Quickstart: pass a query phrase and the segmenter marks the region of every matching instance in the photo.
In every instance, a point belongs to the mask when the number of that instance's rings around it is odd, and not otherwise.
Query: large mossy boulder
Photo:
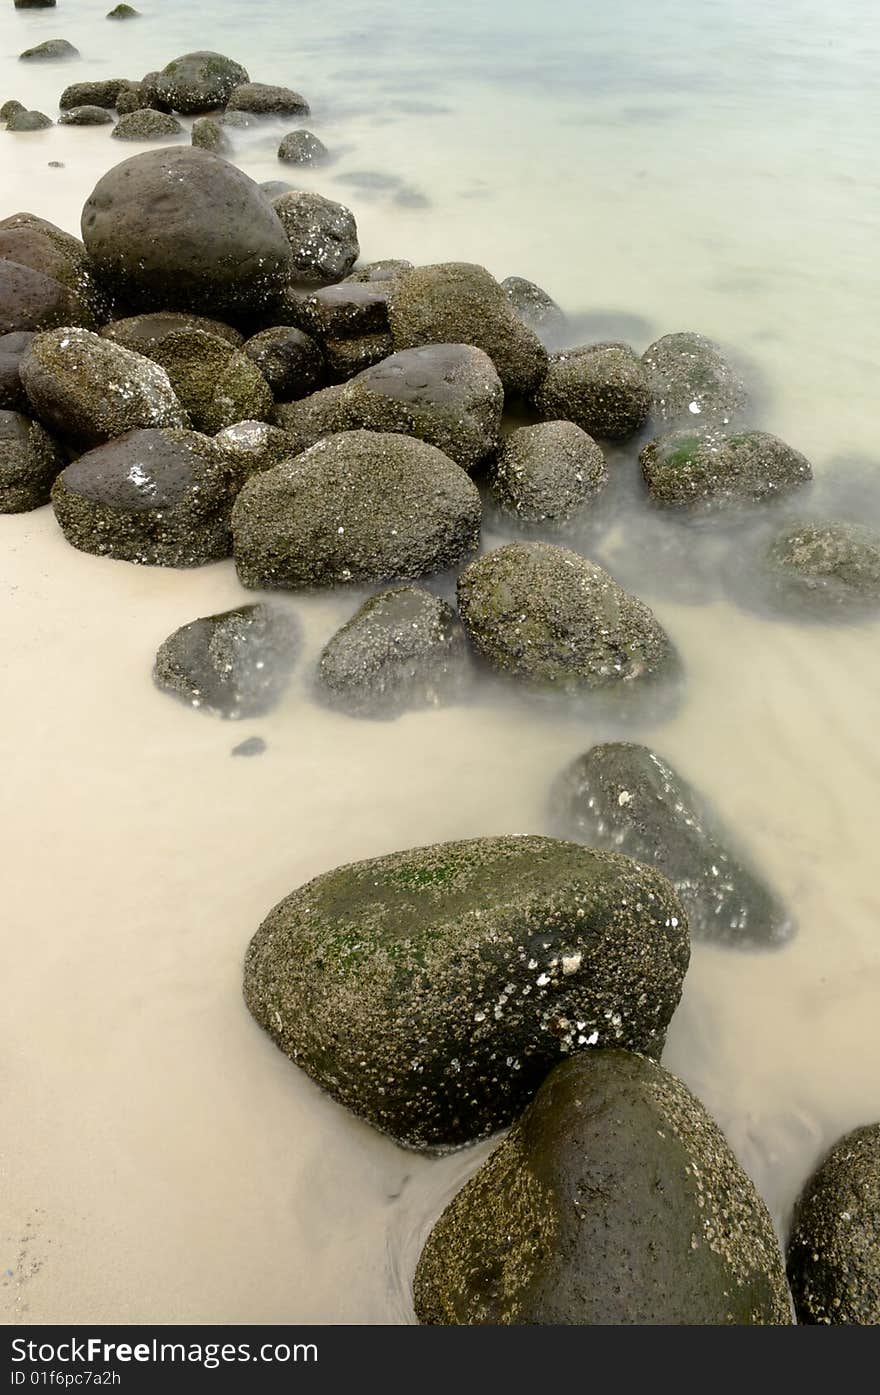
[[[158,649],[153,676],[157,686],[194,708],[232,720],[264,715],[276,704],[287,684],[300,647],[300,626],[288,612],[261,604],[252,604],[192,621],[172,633]]]
[[[0,513],[16,513],[31,510],[48,502],[53,482],[65,462],[60,448],[40,425],[17,411],[0,410]]]
[[[807,1182],[795,1208],[787,1252],[787,1271],[799,1322],[808,1325],[857,1325],[880,1326],[880,1122],[855,1129],[837,1142]]]
[[[165,371],[155,362],[85,330],[66,327],[38,334],[26,352],[20,364],[20,375],[32,409],[41,422],[63,439],[81,446],[91,446],[139,428],[186,427],[190,424]]]
[[[250,81],[247,71],[235,61],[213,51],[195,51],[174,59],[152,78],[152,84],[162,104],[183,114],[196,114],[225,106],[237,85]]]
[[[240,465],[209,438],[191,430],[135,430],[83,455],[59,475],[51,492],[54,511],[67,540],[81,551],[135,563],[188,568],[228,556],[231,549],[230,518],[232,506],[244,477]]]
[[[401,351],[360,372],[344,384],[333,386],[296,402],[278,406],[277,421],[294,436],[302,449],[337,431],[357,429],[405,434],[425,441],[438,448],[466,470],[473,471],[496,453],[500,443],[503,388],[490,358],[481,350],[462,344],[448,344]]]
[[[253,476],[242,490],[233,515],[236,565],[241,582],[248,587],[305,589],[361,582],[376,582],[416,578],[455,566],[478,546],[482,508],[478,491],[464,471],[434,446],[398,435],[349,430],[326,438],[293,459]]]
[[[455,612],[444,600],[417,586],[401,586],[371,596],[325,646],[318,664],[317,687],[323,701],[354,716],[391,719],[409,710],[446,705],[460,699],[471,685],[472,667],[466,636]]]
[[[229,95],[228,102],[229,109],[260,115],[309,115],[310,109],[307,100],[300,94],[286,87],[255,82],[243,82],[235,87]]]
[[[639,431],[648,419],[651,406],[651,391],[646,373],[637,355],[627,344],[614,342],[596,344],[563,351],[551,355],[548,371],[534,399],[537,412],[546,419],[573,421],[594,438],[613,441],[625,440]]]
[[[819,619],[856,618],[880,608],[880,529],[844,520],[801,520],[790,522],[764,546],[757,566],[750,570],[752,582],[775,608],[794,615]]]
[[[749,395],[742,377],[713,341],[697,333],[683,332],[665,335],[650,345],[642,356],[652,395],[652,413],[657,422],[667,429],[689,424],[725,426],[742,417],[749,408]]]
[[[646,445],[639,455],[643,476],[651,499],[660,506],[703,512],[723,507],[760,503],[785,496],[812,479],[812,470],[807,458],[774,435],[761,431],[727,432],[713,429],[695,430],[682,429],[661,436]]]
[[[547,353],[537,336],[517,317],[502,287],[483,266],[466,263],[442,263],[400,272],[389,297],[388,316],[395,350],[402,350],[432,344],[469,344],[482,349],[494,364],[506,392],[528,394],[538,387],[547,369]]]
[[[625,688],[677,672],[677,659],[673,645],[648,606],[622,589],[605,570],[569,549],[543,542],[519,542],[498,547],[471,563],[461,574],[458,584],[459,611],[473,646],[494,668],[509,676],[537,684],[593,690]]]
[[[776,947],[791,937],[794,927],[791,915],[747,861],[734,850],[733,840],[700,794],[663,759],[644,745],[626,742],[601,743],[574,761],[558,780],[552,796],[552,816],[561,836],[572,837],[593,846],[616,850],[657,868],[669,878],[685,906],[692,939],[712,941],[743,949]]]
[[[512,1121],[554,1065],[568,1054],[601,1044],[658,1052],[679,997],[690,953],[684,912],[665,878],[625,858],[542,837],[494,837],[408,850],[344,867],[319,877],[282,901],[265,920],[249,946],[245,968],[245,998],[254,1016],[286,1054],[342,1103],[406,1145],[420,1149],[456,1146],[488,1135]]]
[[[714,1121],[681,1081],[646,1057],[617,1049],[586,1052],[557,1066],[501,1145],[444,1210],[422,1252],[414,1280],[415,1312],[422,1323],[445,1325],[782,1325],[791,1323],[791,1307],[781,1255],[769,1214]]]
[[[500,513],[527,525],[562,527],[581,517],[595,503],[609,480],[603,452],[595,440],[573,422],[555,421],[518,428],[508,435],[490,476],[491,495]]]
[[[268,199],[248,176],[218,156],[190,146],[140,153],[116,166],[101,178],[83,208],[82,222],[83,240],[97,270],[132,308],[148,310],[189,310],[218,317],[228,313],[258,313],[277,299],[289,279],[293,260],[287,237]]]
[[[341,280],[353,268],[360,251],[355,216],[346,206],[310,191],[291,190],[273,199],[272,206],[282,226],[290,247],[293,280],[304,285],[327,285]]]
[[[149,356],[166,370],[172,387],[196,430],[213,436],[226,427],[245,420],[269,419],[275,405],[268,383],[250,357],[226,339],[197,327],[184,328],[166,336],[149,351]]]

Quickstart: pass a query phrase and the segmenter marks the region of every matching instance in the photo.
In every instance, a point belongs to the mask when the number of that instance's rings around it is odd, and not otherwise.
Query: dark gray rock
[[[56,38],[44,41],[37,45],[24,51],[20,55],[20,60],[31,61],[40,61],[63,60],[79,57],[79,52],[68,40]]]
[[[812,479],[812,469],[805,457],[774,435],[760,431],[729,433],[718,430],[696,431],[680,430],[662,436],[644,446],[639,458],[648,492],[655,503],[668,507],[705,511],[722,507],[758,503],[784,496]]]
[[[332,637],[320,656],[317,678],[318,689],[324,700],[354,716],[393,718],[408,710],[445,705],[459,701],[470,685],[472,668],[466,637],[454,610],[441,599],[417,586],[403,586],[379,593],[366,601],[349,621]]]
[[[294,280],[307,285],[325,285],[341,280],[350,270],[359,255],[359,247],[355,217],[348,208],[316,193],[294,190],[276,197],[271,203],[282,225],[292,252]]]
[[[743,416],[749,406],[748,391],[740,375],[714,342],[699,334],[686,332],[665,335],[650,345],[642,356],[653,398],[653,415],[664,428],[688,425],[726,425]]]
[[[428,344],[465,343],[483,349],[492,360],[506,391],[527,394],[537,389],[547,369],[547,353],[535,334],[517,318],[503,289],[484,267],[463,263],[445,263],[403,271],[396,280],[389,301],[389,320],[395,349],[400,350]]]
[[[59,100],[59,106],[63,112],[82,106],[94,106],[110,109],[115,107],[120,94],[129,85],[127,79],[118,78],[114,79],[94,80],[72,84],[65,88]]]
[[[615,742],[598,745],[568,766],[553,791],[553,818],[560,835],[623,853],[656,868],[671,880],[687,912],[691,937],[745,949],[778,947],[792,936],[795,928],[791,915],[755,871],[734,851],[730,835],[699,793],[666,762],[647,747],[633,743]]]
[[[178,629],[163,642],[157,654],[153,677],[157,685],[195,708],[230,720],[260,715],[272,709],[286,687],[300,648],[300,629],[295,619],[288,612],[256,603],[196,620]]]
[[[880,607],[880,530],[863,525],[844,521],[802,520],[791,521],[763,549],[758,566],[750,569],[750,574],[762,593],[776,608],[795,615],[819,618],[859,617]]]
[[[446,1325],[779,1325],[791,1323],[791,1308],[781,1256],[769,1213],[714,1122],[685,1085],[654,1062],[626,1050],[586,1052],[556,1067],[506,1139],[445,1210],[423,1249],[414,1280],[415,1313],[423,1323]]]
[[[251,942],[245,963],[245,997],[252,1013],[285,1053],[343,1104],[411,1148],[458,1146],[501,1129],[517,1115],[551,1068],[568,1054],[595,1044],[616,1044],[657,1051],[680,996],[689,950],[683,913],[666,879],[628,859],[541,837],[496,837],[409,850],[339,868],[316,879],[276,905]]]
[[[104,290],[97,282],[84,246],[80,241],[52,223],[27,212],[19,212],[0,221],[0,257],[30,268],[52,278],[73,292],[79,308],[64,322],[91,328],[108,317],[110,307]]]
[[[312,338],[301,330],[292,326],[275,326],[252,337],[244,344],[244,351],[264,376],[275,398],[286,402],[309,395],[319,387],[324,377],[324,362],[321,350]]]
[[[271,180],[259,184],[261,189],[271,201],[282,195],[293,191],[293,186],[285,181]],[[249,118],[247,114],[227,111],[224,116],[223,123],[243,127],[253,124],[253,119]],[[239,123],[238,117],[246,118]]]
[[[184,129],[181,124],[173,115],[149,108],[140,108],[120,117],[111,134],[114,138],[122,140],[143,141],[165,139],[182,134]]]
[[[65,462],[59,447],[40,425],[17,411],[0,410],[0,513],[15,513],[27,511],[48,503],[53,482]]]
[[[56,0],[14,0],[15,8],[26,9],[50,8],[55,7]]]
[[[268,747],[264,739],[259,737],[251,737],[233,747],[231,752],[232,756],[250,757],[263,754]]]
[[[106,108],[94,105],[77,106],[63,111],[59,119],[59,124],[65,124],[81,126],[92,126],[112,123],[113,119],[111,112]]]
[[[20,376],[19,370],[21,359],[35,337],[32,331],[20,331],[0,335],[0,408],[16,411],[21,411],[27,409],[27,398]]]
[[[54,124],[48,116],[38,110],[16,110],[11,113],[7,120],[7,131],[14,133],[23,133],[48,129]]]
[[[327,339],[323,344],[328,376],[332,383],[344,383],[371,367],[379,364],[391,355],[393,346],[390,334],[380,333],[359,336],[349,339]]]
[[[572,420],[595,438],[608,440],[624,440],[638,432],[648,419],[652,400],[647,375],[638,357],[628,345],[620,343],[605,343],[571,349],[551,355],[549,369],[535,398],[536,409],[544,418]]]
[[[151,108],[152,104],[156,99],[155,94],[147,89],[143,83],[132,83],[120,90],[115,104],[117,112],[120,116],[134,112]]]
[[[248,74],[240,64],[220,54],[210,51],[197,51],[180,56],[169,63],[157,74],[152,75],[152,85],[163,105],[184,114],[195,114],[226,106],[238,84],[249,82]]]
[[[59,475],[51,492],[55,515],[69,543],[83,551],[137,563],[175,567],[195,566],[228,556],[231,548],[230,512],[243,478],[237,464],[209,438],[194,432],[176,430],[135,430],[83,455]]]
[[[809,1325],[880,1325],[880,1123],[858,1127],[837,1142],[807,1182],[796,1206],[787,1251],[787,1271],[799,1323]]]
[[[310,111],[309,104],[302,95],[288,88],[261,83],[242,82],[232,90],[228,98],[228,106],[235,110],[261,115],[308,115]]]
[[[389,333],[388,306],[389,282],[354,282],[350,280],[318,289],[304,297],[301,303],[301,314],[308,331],[321,341],[356,338],[366,335]]]
[[[271,204],[252,180],[226,161],[208,151],[184,147],[142,153],[120,163],[103,176],[85,205],[82,217],[83,240],[99,272],[135,308],[192,310],[221,316],[226,313],[257,313],[277,298],[290,277],[292,258],[288,240]]]
[[[523,427],[512,432],[506,439],[490,478],[491,495],[500,512],[528,525],[563,526],[582,515],[593,504],[608,482],[608,473],[602,451],[593,438],[572,422],[558,421]]]
[[[352,583],[416,578],[454,566],[475,549],[479,539],[481,512],[479,493],[464,471],[431,445],[398,435],[349,430],[321,441],[294,459],[252,477],[242,490],[233,515],[236,566],[242,583],[250,587],[302,589]]]
[[[512,308],[519,319],[545,342],[554,342],[565,332],[566,318],[560,307],[541,287],[523,277],[511,276],[504,279],[501,283]]]
[[[82,326],[93,324],[93,316],[76,293],[53,277],[11,260],[0,259],[0,335],[21,331],[34,331],[65,324]]]
[[[458,579],[459,612],[473,646],[494,668],[508,675],[537,684],[592,689],[628,687],[677,672],[676,650],[647,605],[622,589],[603,569],[569,549],[542,542],[518,542],[496,548],[469,565]]]
[[[282,139],[278,148],[278,159],[285,163],[308,164],[325,161],[329,154],[327,148],[319,138],[307,130],[297,130],[287,133]]]

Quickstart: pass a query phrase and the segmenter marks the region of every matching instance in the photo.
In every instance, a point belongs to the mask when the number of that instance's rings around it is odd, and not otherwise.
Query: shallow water
[[[353,720],[315,705],[308,689],[317,652],[363,594],[288,598],[306,633],[306,652],[284,701],[269,718],[227,724],[174,704],[149,681],[154,650],[176,626],[244,599],[230,561],[186,573],[140,568],[75,552],[48,511],[0,519],[0,563],[6,601],[2,680],[7,991],[0,1310],[8,1321],[409,1322],[409,1281],[421,1241],[444,1203],[491,1145],[432,1161],[404,1152],[340,1110],[285,1059],[250,1019],[239,997],[243,949],[268,908],[296,885],[331,866],[405,846],[488,833],[544,831],[548,788],[566,761],[617,730],[607,719],[482,688],[471,705],[373,723]],[[551,30],[535,5],[212,3],[209,22],[175,0],[141,0],[142,21],[107,23],[110,0],[61,0],[55,11],[0,13],[0,93],[54,114],[62,86],[91,76],[139,75],[189,48],[214,47],[243,61],[254,77],[304,90],[335,163],[301,181],[353,205],[365,258],[466,259],[538,280],[564,305],[584,339],[622,332],[641,351],[656,334],[692,327],[719,339],[749,363],[765,402],[761,423],[807,453],[817,470],[816,503],[879,519],[874,417],[880,337],[876,315],[877,88],[880,24],[869,1],[716,4],[642,0],[553,6]],[[718,578],[735,574],[739,535],[661,525],[639,502],[632,451],[614,457],[618,502],[588,551],[652,604],[682,653],[687,679],[679,706],[625,730],[658,749],[707,794],[799,919],[799,937],[776,955],[739,955],[698,944],[664,1059],[714,1112],[780,1225],[817,1154],[847,1128],[880,1116],[880,904],[875,873],[879,625],[797,626],[737,607]],[[112,141],[105,127],[1,137],[5,214],[27,208],[77,232],[81,204],[104,169],[142,147]],[[283,124],[235,134],[238,162],[257,179],[288,177],[273,156]],[[27,68],[14,57],[26,45],[57,35],[75,42],[82,59]],[[266,740],[263,755],[232,760],[232,748],[252,736]]]

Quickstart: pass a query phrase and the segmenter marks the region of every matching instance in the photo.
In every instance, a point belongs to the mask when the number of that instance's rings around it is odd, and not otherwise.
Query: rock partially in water
[[[812,469],[805,457],[774,435],[760,431],[729,433],[718,430],[697,431],[681,430],[661,436],[646,445],[639,456],[645,483],[654,502],[664,506],[704,511],[725,506],[758,503],[784,496],[812,479]]]
[[[791,1308],[782,1260],[769,1213],[714,1121],[682,1082],[653,1061],[622,1049],[581,1054],[556,1067],[509,1135],[441,1215],[423,1250],[413,1283],[416,1313],[422,1323],[445,1325],[782,1325],[791,1323]]]
[[[742,377],[713,341],[697,333],[685,332],[665,335],[651,344],[642,356],[652,394],[654,418],[666,429],[690,424],[725,426],[743,416],[749,408],[749,395]]]
[[[398,435],[350,430],[324,439],[294,459],[251,478],[241,492],[233,514],[236,565],[241,582],[248,587],[304,589],[353,582],[376,582],[417,578],[455,566],[478,546],[482,510],[478,491],[464,471],[433,446]]]
[[[595,438],[614,441],[625,440],[638,432],[648,419],[651,407],[651,391],[646,373],[638,357],[628,344],[621,343],[603,343],[566,350],[551,355],[548,372],[535,398],[535,407],[544,418],[571,420]]]
[[[500,512],[529,525],[563,526],[582,515],[595,501],[608,482],[608,471],[602,451],[592,437],[571,421],[556,421],[518,428],[507,437],[490,477],[491,495]]]
[[[856,523],[833,520],[799,520],[789,523],[764,547],[759,566],[751,572],[752,578],[768,601],[781,610],[792,614],[819,618],[858,617],[880,608],[880,530]]]
[[[16,411],[27,410],[27,398],[20,376],[19,370],[21,359],[35,337],[34,332],[20,331],[0,335],[0,408]]]
[[[271,204],[282,225],[292,253],[293,279],[301,284],[324,285],[341,280],[351,269],[360,253],[355,217],[348,208],[313,192],[293,190],[274,199]]]
[[[243,336],[234,328],[220,321],[205,316],[169,311],[133,316],[113,321],[104,326],[101,331],[101,336],[147,357],[152,357],[154,350],[160,349],[167,338],[183,331],[200,330],[213,337],[218,337],[236,348],[243,344]]]
[[[0,410],[0,513],[15,513],[29,511],[49,502],[52,483],[64,464],[64,458],[59,446],[40,425],[17,411]]]
[[[249,757],[259,755],[265,752],[267,748],[267,744],[263,738],[259,737],[251,737],[233,747],[231,752],[232,756]]]
[[[471,472],[496,453],[499,443],[504,389],[491,361],[482,350],[459,343],[400,351],[351,378],[345,385],[329,388],[293,404],[281,404],[276,410],[276,419],[299,441],[300,450],[335,432],[360,428],[380,432],[397,432],[419,438],[441,450],[463,468]]]
[[[22,103],[15,99],[11,99],[0,105],[0,120],[7,122],[12,115],[16,113],[25,111],[26,109]]]
[[[454,610],[441,599],[420,587],[403,585],[369,598],[349,621],[334,635],[321,654],[317,678],[319,691],[326,701],[354,716],[393,718],[408,710],[445,705],[459,701],[470,685],[472,668],[466,637]]]
[[[199,710],[231,720],[266,714],[276,703],[287,685],[301,646],[299,623],[287,612],[261,604],[253,604],[196,620],[179,628],[163,642],[157,654],[153,677],[158,686]]]
[[[857,1128],[839,1140],[807,1182],[796,1206],[787,1251],[787,1271],[799,1323],[809,1325],[857,1325],[880,1326],[880,1122]]]
[[[141,12],[136,9],[132,6],[126,3],[119,3],[112,10],[108,12],[106,18],[119,20],[140,17]]]
[[[166,336],[149,350],[150,357],[165,369],[172,387],[196,430],[212,435],[229,426],[245,420],[268,420],[273,411],[274,400],[267,382],[250,357],[227,340],[198,328],[185,328]]]
[[[269,200],[249,177],[217,155],[190,146],[139,153],[111,169],[98,183],[82,210],[83,241],[99,272],[133,308],[165,310],[170,307],[213,315],[258,313],[277,299],[290,277],[292,260],[289,242]]]
[[[590,689],[629,687],[677,672],[678,661],[674,647],[648,606],[622,589],[605,570],[569,549],[543,542],[517,542],[496,548],[469,565],[458,579],[458,602],[462,619],[473,646],[497,671],[535,684]]]
[[[272,468],[297,454],[298,450],[291,436],[280,428],[261,421],[252,420],[237,422],[223,429],[214,438],[217,446],[231,454],[240,469],[243,479],[257,472]]]
[[[215,120],[209,117],[199,117],[193,124],[191,132],[191,144],[196,147],[216,153],[222,153],[229,148],[229,144],[224,134],[222,126]]]
[[[91,80],[70,85],[64,89],[59,100],[59,106],[62,112],[84,106],[94,106],[110,109],[115,107],[121,92],[129,86],[128,79],[115,79]]]
[[[504,290],[483,266],[464,263],[446,263],[421,267],[399,273],[389,299],[389,321],[395,349],[399,350],[434,344],[468,344],[480,348],[492,359],[506,392],[529,394],[538,387],[547,369],[547,353],[539,339],[515,314]]]
[[[69,543],[85,552],[145,564],[178,567],[196,566],[228,556],[231,549],[230,514],[243,477],[240,466],[208,437],[184,430],[143,430],[131,432],[83,455],[59,475],[52,492],[52,507]]]
[[[275,398],[284,402],[307,396],[319,388],[324,378],[324,360],[320,348],[310,336],[294,326],[275,326],[253,336],[244,344],[244,351],[264,376]]]
[[[147,107],[121,115],[111,134],[115,138],[121,140],[144,141],[164,139],[183,134],[184,126],[172,115]]]
[[[329,154],[327,148],[319,138],[307,130],[296,130],[285,135],[280,142],[277,153],[279,160],[286,163],[307,164],[325,161]]]
[[[250,81],[247,71],[235,61],[213,51],[197,51],[175,58],[153,77],[153,86],[163,105],[184,114],[196,114],[225,106],[238,85]]]
[[[510,276],[501,281],[501,285],[515,314],[526,326],[534,331],[544,342],[557,340],[565,331],[566,317],[557,303],[538,285],[522,277]]]
[[[62,112],[58,123],[79,126],[92,126],[112,123],[113,119],[111,111],[104,107],[95,105],[83,105],[70,108]]]
[[[39,334],[25,353],[20,364],[21,379],[35,416],[62,439],[84,446],[94,445],[138,428],[189,426],[189,419],[172,388],[167,373],[157,363],[83,329],[64,327]]]
[[[557,783],[552,796],[553,821],[560,834],[602,848],[618,851],[656,868],[671,880],[686,910],[692,939],[711,941],[742,949],[776,948],[790,938],[796,928],[788,911],[755,871],[734,851],[729,834],[694,787],[652,750],[636,743],[614,742],[597,745],[570,764]]]
[[[424,1149],[462,1145],[501,1129],[515,1117],[555,1064],[569,1054],[599,1044],[657,1052],[679,999],[690,952],[684,914],[667,880],[623,857],[541,837],[496,837],[408,850],[344,867],[317,878],[275,906],[251,942],[245,964],[245,998],[253,1014],[285,1053],[342,1103],[409,1147]]]
[[[78,49],[66,39],[56,38],[44,41],[37,45],[23,51],[20,55],[20,60],[33,61],[48,61],[74,58],[80,56]]]
[[[260,83],[245,82],[235,87],[228,96],[228,106],[233,110],[262,115],[310,115],[310,109],[307,100],[300,94],[286,87]]]
[[[15,8],[27,9],[50,8],[55,7],[56,0],[14,0]]]
[[[52,120],[44,113],[37,110],[30,110],[22,109],[11,112],[7,119],[7,131],[14,133],[30,132],[48,129],[53,125]]]
[[[156,99],[154,93],[141,83],[130,83],[120,90],[115,105],[119,116],[133,112],[150,108]]]

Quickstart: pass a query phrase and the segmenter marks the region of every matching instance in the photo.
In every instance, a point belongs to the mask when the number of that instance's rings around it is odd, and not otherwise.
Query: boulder
[[[0,513],[16,513],[31,510],[48,502],[52,485],[55,478],[64,465],[64,459],[59,447],[38,423],[14,410],[0,410]]]
[[[298,93],[286,87],[260,83],[243,82],[235,87],[229,95],[227,104],[232,110],[261,115],[310,115],[309,105],[305,98]]]
[[[200,328],[187,328],[166,336],[149,350],[149,356],[166,370],[172,387],[196,430],[212,436],[226,427],[245,420],[268,419],[273,412],[274,398],[265,379],[250,357],[223,338],[206,332]]]
[[[240,64],[220,54],[209,51],[199,51],[183,55],[171,61],[157,74],[151,75],[153,88],[164,106],[184,114],[195,114],[226,106],[232,93],[239,84],[248,82],[248,74]]]
[[[222,126],[227,126],[236,129],[246,129],[255,127],[260,125],[260,118],[250,113],[231,109],[227,109],[219,119]],[[268,181],[259,185],[271,199],[283,192],[287,192],[292,186],[278,181]]]
[[[40,333],[25,353],[20,364],[21,379],[35,416],[63,439],[82,446],[92,446],[138,428],[189,426],[189,418],[175,395],[165,370],[151,360],[79,328],[66,327]]]
[[[77,318],[68,319],[66,323],[78,324],[87,322],[86,327],[93,328],[90,318],[99,323],[108,317],[110,308],[105,291],[97,282],[83,243],[49,221],[27,212],[19,212],[0,221],[0,256],[50,277],[69,288],[83,307]]]
[[[93,80],[72,84],[65,88],[59,100],[59,106],[62,112],[84,106],[94,106],[110,109],[115,107],[121,92],[129,86],[127,79],[113,79]]]
[[[63,111],[59,119],[59,124],[65,124],[81,126],[92,126],[112,123],[113,117],[110,111],[106,108],[94,105],[83,105]]]
[[[33,61],[46,61],[75,58],[80,56],[79,51],[69,41],[59,38],[44,41],[37,45],[24,51],[20,55],[20,60]]]
[[[718,942],[739,949],[773,948],[789,940],[795,929],[791,915],[757,873],[735,852],[732,838],[699,793],[666,762],[649,748],[635,743],[613,742],[595,746],[566,769],[552,793],[553,818],[560,834],[597,847],[616,850],[657,868],[672,882],[686,910],[692,939]]]
[[[15,8],[27,9],[50,8],[55,7],[56,0],[14,0]]]
[[[526,326],[534,331],[545,343],[555,341],[565,330],[566,318],[560,307],[541,287],[523,277],[511,276],[502,280],[501,285],[515,314]]]
[[[444,263],[400,272],[389,298],[389,322],[396,351],[428,344],[466,343],[482,349],[492,360],[506,391],[527,394],[537,389],[547,369],[547,353],[535,334],[517,318],[503,289],[484,267],[463,263]]]
[[[235,348],[243,344],[243,337],[236,329],[212,318],[187,313],[166,311],[139,315],[113,321],[104,326],[101,331],[101,336],[143,355],[151,358],[155,349],[160,347],[167,338],[182,331],[201,330],[213,337],[219,337]]]
[[[217,121],[209,117],[200,117],[194,121],[191,132],[191,144],[196,147],[216,153],[221,153],[228,149],[228,143],[221,126]]]
[[[325,701],[353,716],[393,718],[408,710],[445,705],[458,701],[471,685],[472,669],[466,637],[454,610],[443,600],[418,586],[403,586],[384,591],[368,599],[328,643],[320,656],[317,678],[318,691]]]
[[[837,1142],[807,1182],[795,1208],[787,1252],[787,1271],[799,1323],[807,1325],[857,1325],[880,1326],[880,1122],[855,1129]]]
[[[622,589],[605,570],[571,550],[543,542],[517,542],[496,548],[469,565],[461,574],[458,584],[459,613],[476,650],[499,672],[536,684],[591,689],[630,687],[677,672],[677,656],[671,642],[647,605]]]
[[[21,331],[37,331],[61,325],[91,326],[94,322],[93,314],[76,293],[53,277],[11,260],[0,259],[0,335]]]
[[[613,441],[624,440],[638,432],[648,419],[651,406],[651,393],[646,372],[634,351],[624,343],[604,343],[567,350],[551,355],[548,372],[535,398],[535,409],[546,419],[564,419],[574,422],[595,438]]]
[[[284,1052],[340,1102],[409,1147],[427,1149],[456,1146],[487,1136],[513,1120],[553,1066],[567,1055],[595,1045],[618,1045],[656,1052],[679,999],[690,952],[683,912],[665,878],[622,857],[540,837],[491,837],[413,849],[359,862],[320,876],[276,905],[250,943],[245,964],[245,997],[251,1012]]]
[[[33,331],[20,331],[0,335],[0,408],[16,411],[27,410],[27,398],[20,376],[19,370],[21,359],[35,337]]]
[[[53,124],[52,120],[45,114],[37,110],[30,110],[23,109],[12,111],[7,119],[7,131],[14,133],[21,133],[49,129]]]
[[[480,494],[465,472],[435,447],[399,435],[352,430],[326,438],[292,460],[252,477],[242,490],[233,515],[236,565],[241,582],[248,587],[304,589],[350,583],[417,578],[455,566],[478,545],[481,515]]]
[[[327,148],[319,138],[307,130],[296,130],[285,135],[280,142],[277,154],[280,161],[288,163],[307,164],[325,161],[329,154]]]
[[[58,476],[51,495],[56,517],[69,543],[83,551],[137,563],[175,567],[191,567],[229,556],[231,507],[242,482],[240,467],[208,437],[184,430],[140,430],[131,432],[81,456]]]
[[[726,506],[756,503],[784,496],[812,479],[812,468],[805,457],[774,435],[761,431],[729,433],[718,430],[695,431],[682,430],[666,434],[648,443],[639,456],[643,477],[652,500],[661,506],[705,511]]]
[[[528,525],[562,526],[581,516],[595,501],[608,482],[608,473],[602,451],[593,438],[572,422],[556,421],[518,428],[507,437],[490,477],[491,495],[500,512]]]
[[[332,387],[297,402],[279,405],[275,418],[298,441],[300,450],[337,431],[356,429],[400,433],[419,438],[440,449],[464,469],[474,471],[499,448],[504,389],[491,361],[483,351],[463,344],[430,346],[398,352],[360,373],[342,386]]]
[[[120,117],[111,134],[115,139],[137,141],[160,140],[182,134],[184,129],[180,122],[172,115],[148,107],[137,109]]]
[[[272,206],[282,225],[292,253],[293,280],[308,285],[325,285],[341,280],[350,270],[360,254],[355,217],[348,208],[316,193],[294,190],[272,199]]]
[[[687,332],[665,335],[650,345],[642,356],[652,395],[652,415],[666,429],[690,424],[725,426],[744,415],[749,408],[749,395],[741,376],[713,341],[699,334]]]
[[[422,1323],[446,1325],[781,1325],[791,1323],[791,1309],[780,1252],[769,1214],[714,1121],[681,1081],[646,1057],[615,1049],[583,1053],[556,1067],[504,1141],[445,1209],[422,1251],[414,1281],[415,1312]]]
[[[158,649],[153,676],[158,687],[198,709],[230,720],[263,715],[274,706],[285,689],[300,648],[299,624],[288,612],[256,603],[192,621],[172,633]]]
[[[311,337],[293,326],[277,326],[261,332],[246,341],[244,351],[264,376],[274,396],[283,401],[299,398],[314,392],[320,385],[324,375],[324,362],[321,350]]]
[[[0,105],[0,120],[7,122],[13,114],[26,111],[26,109],[22,103],[15,99],[11,99]]]
[[[119,3],[105,16],[109,19],[119,20],[140,17],[141,12],[130,5],[126,3]]]
[[[289,279],[292,260],[290,246],[272,206],[252,179],[218,156],[189,146],[142,153],[120,163],[103,176],[84,206],[82,221],[84,243],[98,270],[134,308],[190,310],[218,315],[228,313],[256,313],[275,300]]]
[[[776,608],[795,615],[820,618],[858,617],[880,607],[880,530],[865,525],[839,520],[800,520],[790,521],[764,548],[757,567],[750,568],[750,575],[765,596]]]
[[[116,103],[116,110],[120,116],[134,112],[151,108],[151,103],[155,98],[153,93],[147,91],[143,83],[133,83],[120,90]]]

